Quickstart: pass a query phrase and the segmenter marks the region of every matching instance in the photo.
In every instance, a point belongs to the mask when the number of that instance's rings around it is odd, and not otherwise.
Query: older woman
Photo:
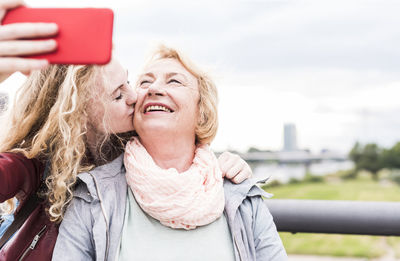
[[[111,163],[82,174],[81,179],[86,183],[78,187],[73,203],[67,211],[61,227],[53,256],[54,260],[163,260],[287,260],[286,254],[270,214],[260,195],[268,196],[255,185],[255,180],[249,180],[239,185],[234,185],[228,181],[224,181],[216,159],[208,146],[215,136],[217,128],[217,115],[216,110],[217,96],[216,89],[210,78],[175,50],[161,47],[155,54],[139,79],[138,100],[135,109],[134,125],[139,136],[128,143],[124,158],[120,157]],[[126,208],[116,207],[126,204]]]

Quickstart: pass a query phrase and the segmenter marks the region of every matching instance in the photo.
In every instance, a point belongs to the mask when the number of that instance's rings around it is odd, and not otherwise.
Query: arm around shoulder
[[[288,258],[282,242],[280,238],[273,220],[273,218],[264,201],[261,197],[252,197],[253,211],[253,222],[254,242],[256,250],[256,256],[257,260],[264,260],[275,261],[288,260]]]

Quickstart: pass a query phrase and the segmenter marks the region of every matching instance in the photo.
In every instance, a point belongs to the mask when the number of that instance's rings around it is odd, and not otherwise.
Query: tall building
[[[298,149],[297,144],[297,139],[296,128],[295,124],[289,123],[291,124],[285,124],[284,127],[284,151],[294,151]]]
[[[0,93],[0,114],[4,111],[6,110],[8,102],[8,95],[4,93]]]

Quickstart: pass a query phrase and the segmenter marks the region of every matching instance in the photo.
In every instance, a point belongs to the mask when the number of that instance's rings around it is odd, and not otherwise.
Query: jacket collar
[[[260,176],[254,176],[246,180],[239,184],[233,184],[229,179],[224,179],[225,206],[225,209],[229,222],[233,222],[234,217],[236,212],[243,201],[248,197],[258,196],[262,196],[266,198],[269,198],[273,196],[272,194],[266,192],[262,189],[257,186],[258,183],[265,183],[269,179],[270,175],[264,175]]]
[[[99,184],[103,184],[104,182],[111,181],[120,176],[118,175],[125,172],[125,168],[123,162],[124,157],[122,156],[125,154],[122,154],[109,163],[99,166],[93,169],[88,172],[85,172],[78,174],[77,179],[78,181],[77,188],[74,193],[74,196],[81,198],[90,203],[94,199],[98,199],[97,191],[95,181],[92,179],[95,178]]]

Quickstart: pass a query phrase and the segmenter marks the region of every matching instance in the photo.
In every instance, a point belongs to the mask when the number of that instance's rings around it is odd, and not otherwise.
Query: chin
[[[143,124],[142,124],[140,129],[142,133],[157,133],[164,134],[169,133],[174,130],[173,129],[171,125],[166,124],[159,122],[151,122],[153,123]]]

